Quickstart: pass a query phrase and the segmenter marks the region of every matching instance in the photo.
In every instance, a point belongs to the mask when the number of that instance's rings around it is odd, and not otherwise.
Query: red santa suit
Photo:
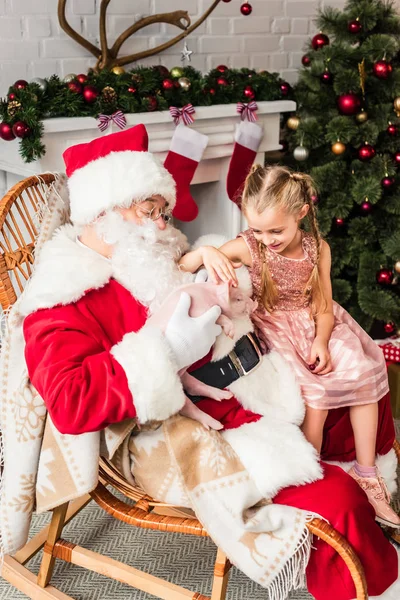
[[[155,296],[148,296],[149,280],[157,281],[158,292],[168,289],[168,276],[163,284],[162,261],[155,260],[152,266],[133,248],[125,263],[109,261],[89,248],[82,247],[76,240],[76,230],[70,225],[59,231],[43,250],[34,276],[29,283],[29,292],[18,307],[24,316],[25,356],[31,381],[43,399],[54,424],[62,433],[75,434],[99,430],[110,424],[136,417],[142,422],[165,419],[178,412],[184,403],[184,395],[174,355],[164,335],[158,330],[147,326],[148,308]],[[321,515],[346,537],[357,553],[365,569],[370,597],[378,596],[383,600],[396,600],[399,596],[398,555],[374,520],[374,511],[362,490],[342,469],[324,464],[325,478],[310,484],[286,488],[278,493],[273,502],[298,507]],[[355,596],[355,589],[348,569],[337,553],[317,539],[307,569],[307,587],[317,600],[352,600]],[[99,178],[93,191],[88,185],[81,196],[81,188],[87,180],[78,169],[79,178],[70,185],[72,214],[79,223],[86,224],[96,217],[96,194],[103,195],[104,210],[110,208],[99,173],[89,161],[88,168]],[[198,406],[208,411],[230,428],[257,421],[258,415],[242,408],[236,398],[219,403],[204,399]],[[378,450],[387,453],[395,437],[385,401],[381,401],[381,416]],[[344,434],[345,460],[351,460],[354,449],[347,426],[348,417],[342,413],[338,422],[327,421],[330,433],[338,426]],[[160,193],[167,197],[170,191],[166,185],[150,193]],[[324,458],[329,456],[329,443],[324,448]],[[336,446],[334,459],[342,458]],[[129,190],[123,190],[124,197],[129,198]],[[122,201],[118,194],[114,204]],[[128,268],[133,260],[136,268]]]

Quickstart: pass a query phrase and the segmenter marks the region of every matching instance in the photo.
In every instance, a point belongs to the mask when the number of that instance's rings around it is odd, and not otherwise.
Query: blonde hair
[[[313,315],[326,310],[326,304],[320,280],[318,269],[320,255],[321,237],[312,196],[316,194],[315,184],[309,175],[299,172],[293,172],[289,168],[281,166],[268,166],[254,165],[246,179],[242,197],[242,209],[244,213],[250,208],[260,214],[268,208],[281,209],[290,214],[297,216],[306,204],[310,207],[307,215],[311,231],[316,243],[317,257],[310,276],[304,290],[305,297],[311,295],[311,309]],[[262,260],[262,276],[260,300],[265,307],[270,311],[274,310],[278,299],[278,293],[267,264],[264,244],[259,242],[260,253]]]

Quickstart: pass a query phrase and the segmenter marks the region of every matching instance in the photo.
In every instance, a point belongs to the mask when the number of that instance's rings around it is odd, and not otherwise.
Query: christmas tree
[[[378,0],[349,0],[343,11],[329,7],[319,12],[317,22],[320,33],[314,36],[302,60],[303,65],[295,91],[298,111],[287,120],[286,129],[290,152],[286,155],[289,163],[297,169],[311,174],[317,184],[318,194],[315,198],[321,230],[332,250],[332,278],[334,298],[366,329],[377,336],[393,333],[400,328],[400,300],[398,279],[400,274],[400,19],[391,3]]]

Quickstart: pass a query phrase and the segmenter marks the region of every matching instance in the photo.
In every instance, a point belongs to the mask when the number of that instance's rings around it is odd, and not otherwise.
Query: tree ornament
[[[245,16],[249,16],[252,12],[253,9],[251,4],[247,2],[243,4],[242,4],[240,8],[241,13]]]
[[[368,116],[367,112],[363,109],[362,108],[360,112],[356,114],[355,118],[358,123],[363,123],[367,121],[368,120]]]
[[[138,85],[143,82],[143,76],[138,73],[134,73],[133,75],[132,73],[132,81]]]
[[[224,77],[219,77],[217,80],[217,84],[220,86],[225,87],[229,85],[229,84],[228,80]]]
[[[333,81],[333,76],[329,71],[328,69],[324,69],[326,70],[320,75],[320,79],[322,83],[329,84]]]
[[[69,90],[77,94],[81,94],[82,92],[82,84],[75,80],[68,82],[67,87],[68,85]]]
[[[72,73],[68,74],[63,78],[64,83],[68,83],[76,79],[76,74]]]
[[[389,135],[394,137],[398,134],[398,130],[397,126],[391,123],[389,123],[389,125],[386,130]]]
[[[162,65],[156,65],[152,68],[159,73],[161,77],[165,78],[169,77],[170,74],[169,69]]]
[[[287,141],[288,140],[282,139],[278,141],[281,146],[281,152],[287,153],[285,152],[287,152],[289,148],[289,145]]]
[[[393,157],[394,161],[397,166],[400,166],[400,151],[399,151],[397,152],[393,155]]]
[[[387,268],[381,268],[376,274],[376,279],[379,284],[384,285],[389,285],[392,283],[394,276],[393,271]]]
[[[339,140],[334,144],[333,144],[331,148],[332,152],[336,155],[340,155],[344,153],[346,149],[346,145],[341,142]]]
[[[384,189],[389,189],[393,186],[395,182],[395,178],[394,177],[390,177],[386,175],[381,181],[381,184]]]
[[[114,66],[111,70],[115,75],[119,76],[125,73],[125,69],[121,66]]]
[[[14,134],[11,126],[7,123],[1,122],[3,123],[0,123],[0,138],[6,141],[11,141],[15,138],[15,134]]]
[[[186,77],[182,77],[178,79],[179,86],[181,87],[183,91],[189,91],[189,90],[191,86],[191,81]]]
[[[148,103],[148,111],[151,112],[155,111],[156,110],[158,106],[156,97],[152,96],[146,96],[145,99]]]
[[[307,159],[309,155],[309,151],[308,148],[307,148],[302,145],[295,147],[293,154],[295,160],[299,161],[303,161]]]
[[[338,108],[340,113],[344,115],[354,115],[360,110],[361,104],[360,98],[354,93],[350,92],[351,93],[344,94],[338,97],[337,102]]]
[[[127,91],[132,94],[138,93],[137,92],[137,88],[136,88],[132,86],[130,86]]]
[[[14,83],[13,87],[19,90],[23,90],[24,89],[28,86],[28,82],[25,80],[20,79],[22,80],[18,80]]]
[[[318,205],[319,201],[319,197],[315,194],[311,195],[311,200],[315,206]]]
[[[349,33],[356,34],[360,33],[362,29],[362,26],[358,18],[355,20],[349,21],[347,26]]]
[[[396,112],[397,117],[400,117],[400,96],[395,98],[393,103],[395,112]]]
[[[8,94],[8,101],[14,101],[16,98],[16,94],[12,92]]]
[[[7,112],[8,116],[12,118],[18,113],[21,108],[21,104],[19,101],[15,100],[10,102],[9,102],[7,106]]]
[[[311,63],[311,58],[307,55],[303,55],[303,56],[301,60],[303,66],[308,67]]]
[[[208,91],[208,93],[212,96],[214,96],[216,94],[216,90],[214,88],[210,88]]]
[[[183,77],[184,73],[184,70],[180,67],[173,67],[170,72],[171,76],[176,79]]]
[[[385,60],[381,60],[374,63],[373,68],[373,72],[374,74],[377,78],[386,80],[389,77],[393,70],[392,64]]]
[[[297,116],[293,116],[289,117],[286,123],[287,127],[292,130],[295,131],[299,126],[300,122],[300,118]]]
[[[223,73],[227,72],[229,70],[227,66],[225,65],[220,65],[216,67],[216,70],[220,73],[222,74]]]
[[[395,324],[393,322],[389,322],[384,324],[384,329],[386,333],[391,334],[394,332],[395,328]]]
[[[76,76],[76,80],[80,82],[82,84],[86,83],[87,79],[88,81],[88,76],[84,74],[79,74]]]
[[[83,90],[83,94],[84,100],[88,103],[94,103],[96,100],[99,94],[98,90],[92,85],[86,85]]]
[[[187,42],[185,41],[183,50],[181,52],[181,60],[183,65],[185,61],[191,62],[191,56],[193,53],[193,51],[189,50],[188,45],[187,47]]]
[[[396,261],[396,262],[394,266],[394,271],[399,274],[400,274],[400,260]]]
[[[13,125],[12,130],[14,135],[19,138],[24,138],[29,136],[31,132],[31,130],[24,121],[18,121]]]
[[[33,78],[30,83],[34,83],[34,84],[38,85],[41,90],[41,91],[45,91],[47,87],[47,83],[43,78],[37,77],[35,78]]]
[[[372,206],[367,197],[361,204],[361,211],[365,214],[369,214],[372,210]]]
[[[114,88],[110,86],[107,86],[103,88],[101,93],[102,99],[105,103],[113,104],[117,99],[117,94],[114,89]]]
[[[371,145],[366,142],[365,144],[358,149],[358,159],[363,162],[366,162],[370,160],[375,156],[376,152],[375,148]]]
[[[314,50],[318,50],[327,45],[329,45],[330,41],[327,35],[323,34],[324,33],[320,33],[315,35],[312,39],[312,46]]]
[[[255,96],[255,92],[253,88],[249,85],[245,87],[243,93],[247,100],[254,100]]]
[[[289,93],[291,88],[289,83],[285,82],[282,82],[280,85],[280,89],[282,96],[287,96]]]
[[[231,2],[231,0],[223,0],[223,2],[227,3]]]
[[[336,225],[340,227],[344,225],[345,221],[343,218],[337,217],[334,220]]]
[[[162,85],[163,89],[168,90],[174,88],[174,82],[169,78],[162,80]]]

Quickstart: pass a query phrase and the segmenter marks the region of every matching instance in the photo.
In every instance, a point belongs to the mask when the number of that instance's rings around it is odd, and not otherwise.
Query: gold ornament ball
[[[287,121],[287,127],[292,130],[297,130],[298,126],[299,128],[300,121],[299,117],[295,116],[291,116],[293,117],[289,117]]]
[[[331,149],[334,154],[336,155],[340,155],[344,153],[346,149],[346,145],[339,141],[336,142],[336,143],[332,145]]]
[[[68,74],[63,78],[63,80],[66,84],[67,83],[76,79],[76,74],[72,73]]]
[[[394,269],[396,273],[400,274],[400,260],[396,261],[395,266],[394,264]]]
[[[125,69],[123,67],[119,66],[115,66],[111,69],[112,73],[113,73],[117,75],[121,75],[125,73]]]
[[[367,121],[368,119],[368,115],[366,111],[362,110],[361,112],[356,114],[356,121],[359,123],[363,123]]]
[[[393,103],[394,107],[394,109],[398,117],[400,117],[400,96],[395,98]]]
[[[178,82],[183,91],[187,91],[190,89],[191,85],[191,83],[189,79],[185,77],[180,77],[178,80]]]
[[[179,78],[183,77],[184,73],[183,69],[180,67],[173,67],[170,72],[171,76],[174,78]]]

